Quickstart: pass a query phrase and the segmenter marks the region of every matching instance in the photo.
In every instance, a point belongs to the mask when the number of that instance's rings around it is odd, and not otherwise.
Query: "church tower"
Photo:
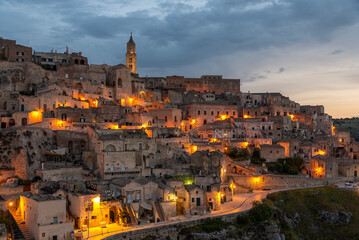
[[[129,40],[127,44],[126,62],[126,67],[130,69],[132,73],[137,73],[137,62],[136,49],[136,45],[133,40],[132,36],[132,32],[131,31],[131,35]]]

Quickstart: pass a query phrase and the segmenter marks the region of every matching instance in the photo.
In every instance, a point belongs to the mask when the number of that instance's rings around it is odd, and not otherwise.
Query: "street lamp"
[[[233,181],[230,186],[232,193],[232,202],[233,200],[234,190],[236,187],[234,183],[233,185]]]

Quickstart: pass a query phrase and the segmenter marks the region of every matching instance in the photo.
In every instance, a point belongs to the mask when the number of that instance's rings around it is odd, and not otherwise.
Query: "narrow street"
[[[142,229],[147,229],[155,227],[168,225],[177,223],[209,218],[218,216],[240,212],[248,210],[252,207],[252,201],[260,201],[266,197],[268,193],[274,192],[276,191],[255,191],[252,193],[247,193],[234,195],[233,201],[226,203],[221,206],[221,210],[212,212],[212,214],[208,214],[203,216],[193,216],[185,218],[175,218],[168,221],[141,225],[134,227],[124,228],[115,224],[109,224],[104,228],[96,227],[90,228],[90,239],[93,240],[102,239],[109,236],[120,233],[130,231],[134,231]],[[83,237],[84,239],[88,238],[87,232],[83,232]]]

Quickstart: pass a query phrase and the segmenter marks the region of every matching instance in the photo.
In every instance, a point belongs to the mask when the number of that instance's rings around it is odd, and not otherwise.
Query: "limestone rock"
[[[352,215],[352,213],[351,212],[339,211],[321,211],[321,212],[318,217],[319,220],[322,221],[338,226],[341,225],[345,225],[349,223],[351,219]]]

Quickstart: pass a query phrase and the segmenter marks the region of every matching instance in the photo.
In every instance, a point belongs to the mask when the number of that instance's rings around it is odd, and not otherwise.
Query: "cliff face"
[[[49,150],[56,142],[52,131],[48,129],[44,129],[25,127],[20,128],[11,128],[4,130],[0,133],[0,168],[13,169],[18,177],[24,180],[27,179],[31,180],[34,176],[34,170],[40,168],[41,164],[41,160],[44,156],[43,150]]]
[[[44,83],[55,79],[56,72],[48,71],[44,70],[40,66],[30,62],[0,62],[0,90],[5,91],[31,91],[34,86],[40,86]]]
[[[213,236],[221,236],[217,239],[254,239],[261,240],[310,239],[359,239],[359,207],[358,209],[359,196],[358,192],[350,191],[345,191],[329,187],[319,188],[296,190],[289,191],[271,194],[261,203],[255,202],[253,208],[246,214],[240,215],[235,222],[227,223],[220,220],[209,220],[204,224],[184,230],[180,233],[180,239],[213,239]]]

